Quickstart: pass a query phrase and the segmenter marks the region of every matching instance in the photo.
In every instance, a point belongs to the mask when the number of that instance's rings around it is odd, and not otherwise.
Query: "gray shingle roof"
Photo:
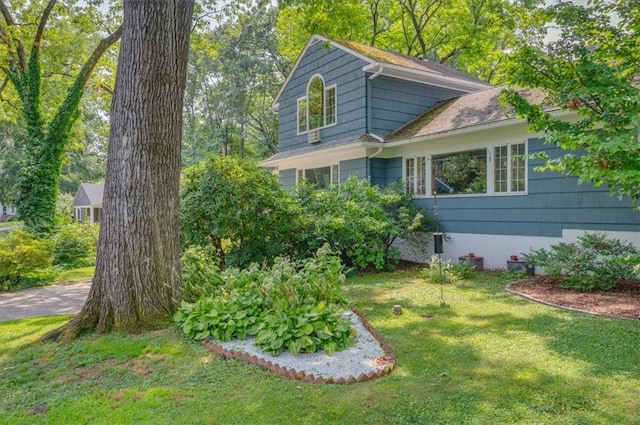
[[[91,206],[98,207],[102,207],[103,196],[104,188],[104,183],[97,184],[87,183],[82,183],[79,188],[74,199],[73,206],[76,207],[87,207]]]
[[[393,141],[431,135],[509,120],[514,119],[514,113],[500,105],[498,98],[504,87],[495,87],[489,89],[471,93],[439,103],[425,113],[391,133],[385,136],[385,141]],[[536,104],[541,104],[546,96],[541,91],[532,89],[518,90],[521,95],[531,103]]]

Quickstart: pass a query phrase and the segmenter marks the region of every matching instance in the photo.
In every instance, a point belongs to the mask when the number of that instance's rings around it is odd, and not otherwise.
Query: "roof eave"
[[[385,62],[376,62],[363,67],[363,72],[369,72],[401,79],[422,83],[426,83],[443,88],[459,90],[467,92],[471,92],[491,88],[491,85],[480,81],[476,82],[449,76],[433,71],[420,70],[396,65]]]

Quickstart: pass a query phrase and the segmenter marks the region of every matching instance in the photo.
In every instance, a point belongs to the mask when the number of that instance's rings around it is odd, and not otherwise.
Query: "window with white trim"
[[[487,149],[478,149],[476,150],[466,151],[440,155],[434,155],[431,159],[431,186],[433,191],[439,194],[478,194],[487,192]]]
[[[427,187],[426,183],[427,181],[427,169],[426,165],[427,161],[426,157],[421,156],[419,157],[405,158],[405,168],[404,175],[406,187],[406,192],[419,196],[425,196]]]
[[[305,180],[319,189],[327,189],[331,186],[339,184],[339,164],[333,164],[329,166],[310,169],[297,169],[297,181],[298,183]]]
[[[520,143],[516,144],[512,144],[493,147],[493,193],[517,193],[526,191],[526,148],[525,143]]]
[[[297,129],[299,134],[319,128],[335,125],[337,121],[337,86],[334,84],[326,88],[322,75],[316,74],[309,81],[307,88],[306,95],[297,100]]]

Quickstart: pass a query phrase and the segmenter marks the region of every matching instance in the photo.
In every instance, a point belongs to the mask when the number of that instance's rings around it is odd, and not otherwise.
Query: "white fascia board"
[[[317,151],[308,152],[301,154],[274,160],[265,160],[260,162],[261,166],[274,168],[281,170],[292,168],[310,168],[322,166],[341,161],[359,158],[366,156],[366,146],[361,142],[356,145],[343,145]]]
[[[451,136],[462,135],[479,131],[496,129],[519,124],[527,123],[527,119],[516,118],[512,118],[486,124],[481,124],[458,129],[440,132],[432,134],[411,137],[394,141],[385,142],[385,147],[396,147],[418,142],[433,140],[447,136]],[[573,112],[559,110],[551,113],[558,118],[567,117],[576,114]],[[533,137],[538,133],[531,133]]]
[[[422,83],[427,83],[431,85],[443,88],[459,90],[469,92],[491,88],[493,86],[487,83],[470,81],[448,76],[434,71],[424,71],[416,69],[404,67],[387,63],[378,63],[376,62],[363,67],[364,72],[372,72],[391,77],[406,80]]]

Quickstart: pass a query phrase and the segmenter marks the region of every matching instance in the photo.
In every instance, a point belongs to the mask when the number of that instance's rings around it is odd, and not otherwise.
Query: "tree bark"
[[[87,301],[79,314],[59,332],[48,336],[71,340],[81,333],[94,330],[101,332],[116,330],[122,331],[153,328],[165,322],[177,308],[180,302],[179,189],[183,99],[185,87],[188,47],[194,0],[125,0],[123,30],[112,106],[108,161],[103,204],[104,214],[99,238],[96,270]]]

